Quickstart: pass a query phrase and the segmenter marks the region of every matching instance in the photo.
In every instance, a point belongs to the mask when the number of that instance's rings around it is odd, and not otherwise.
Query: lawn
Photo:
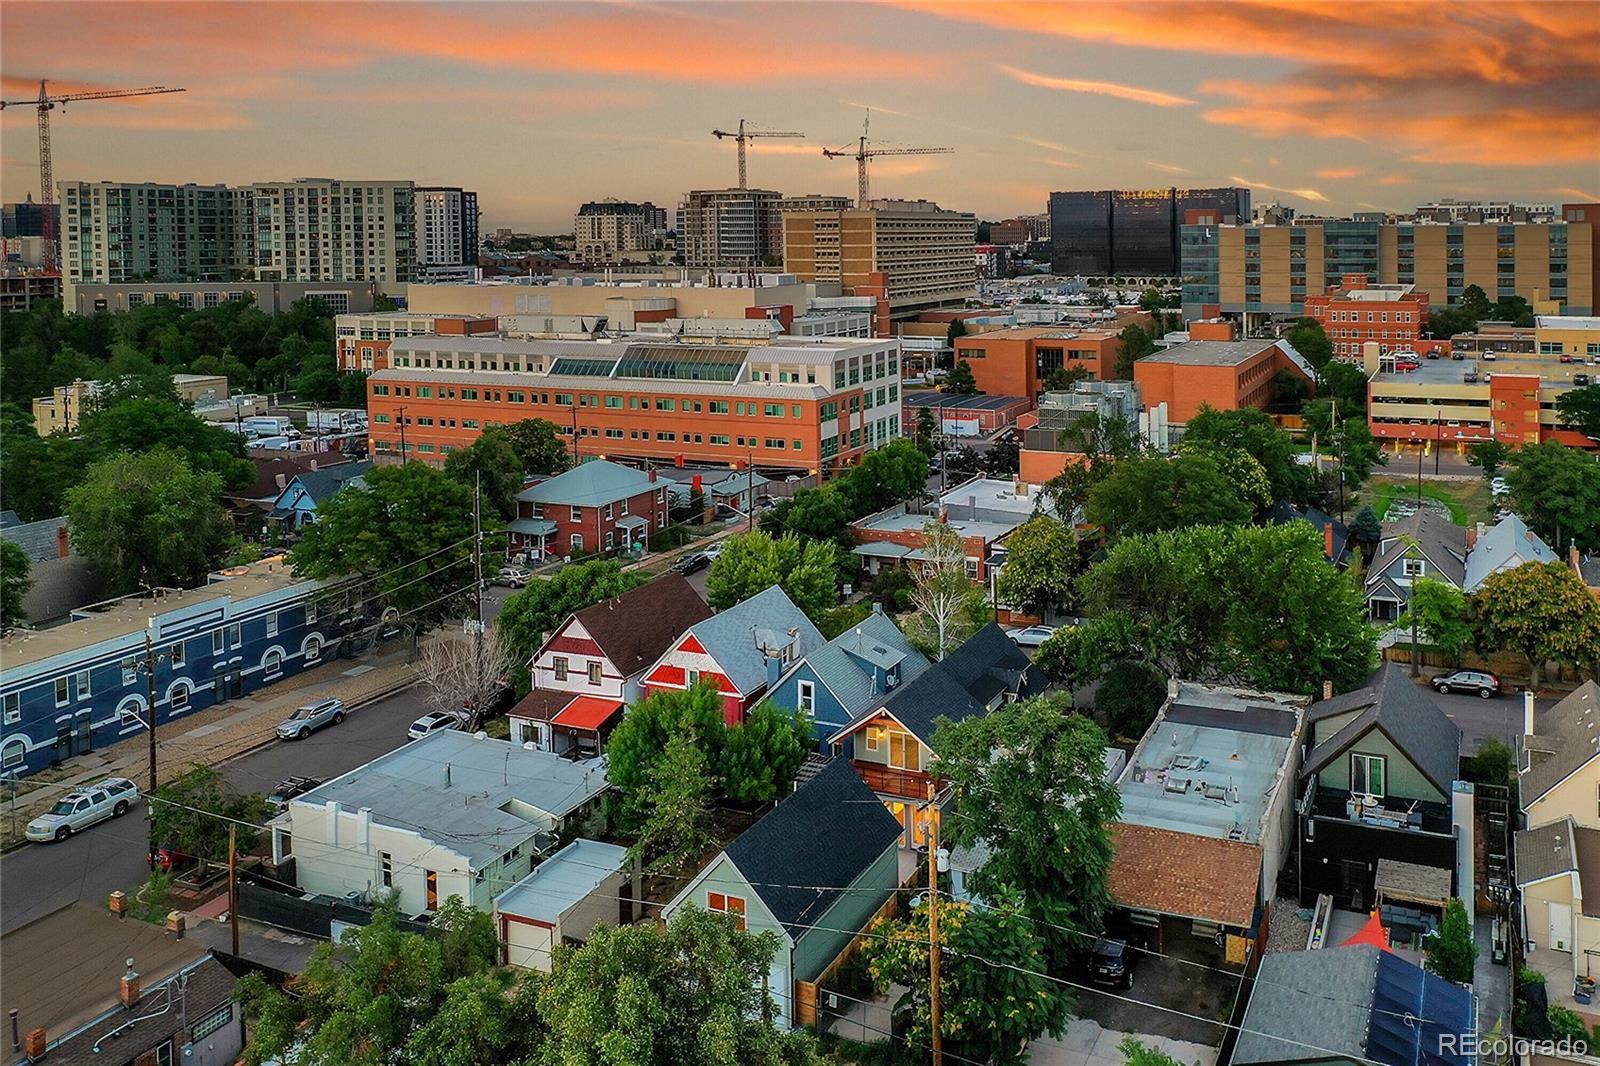
[[[1492,499],[1485,482],[1476,478],[1469,481],[1422,481],[1421,494],[1426,499],[1437,501],[1448,509],[1453,521],[1461,525],[1493,521]],[[1360,505],[1371,505],[1379,518],[1383,518],[1391,502],[1397,499],[1414,499],[1417,489],[1416,480],[1396,477],[1373,477],[1358,495],[1352,511],[1359,510]]]

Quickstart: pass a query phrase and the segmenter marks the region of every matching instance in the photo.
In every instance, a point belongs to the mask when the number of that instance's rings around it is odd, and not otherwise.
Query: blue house
[[[150,678],[143,672],[147,641],[157,658],[154,672],[155,716],[158,727],[222,701],[236,698],[332,658],[341,634],[336,621],[311,598],[325,583],[295,577],[281,556],[211,575],[208,585],[189,590],[161,589],[73,611],[70,622],[49,629],[16,632],[0,648],[0,770],[25,775],[145,731]]]
[[[288,529],[298,530],[306,524],[315,521],[316,507],[347,486],[364,484],[363,476],[372,466],[371,461],[356,461],[322,467],[297,474],[285,487],[273,503],[270,516],[273,520],[282,521]]]
[[[885,698],[890,692],[920,676],[930,665],[928,660],[914,648],[889,618],[875,607],[874,612],[858,625],[803,656],[785,672],[767,694],[780,707],[805,710],[813,718],[813,733],[819,744]]]

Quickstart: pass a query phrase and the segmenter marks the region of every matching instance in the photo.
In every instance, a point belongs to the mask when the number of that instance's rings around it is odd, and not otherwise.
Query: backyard
[[[1469,480],[1429,480],[1425,477],[1421,484],[1421,495],[1425,507],[1431,501],[1435,509],[1443,509],[1456,524],[1467,526],[1481,521],[1489,523],[1494,521],[1494,505],[1487,485],[1480,477]],[[1384,519],[1392,503],[1396,501],[1415,502],[1418,484],[1415,478],[1384,476],[1372,478],[1355,496],[1346,509],[1351,516],[1364,505],[1371,505],[1380,519]]]

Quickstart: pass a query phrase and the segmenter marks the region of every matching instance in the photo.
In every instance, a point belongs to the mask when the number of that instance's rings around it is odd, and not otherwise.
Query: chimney
[[[654,483],[656,482],[658,478],[657,471],[652,467],[647,474],[649,482]]]
[[[1330,700],[1334,694],[1334,686],[1332,680],[1324,680],[1322,688],[1322,700]]]
[[[764,649],[766,670],[766,684],[770,688],[776,684],[781,674],[783,662],[781,656],[772,649]]]
[[[1568,555],[1568,561],[1571,568],[1575,573],[1581,574],[1581,554],[1575,540],[1569,544]]]
[[[285,473],[280,472],[275,475],[274,478],[276,486],[281,490],[285,488],[287,481]]]
[[[24,1054],[29,1061],[37,1061],[46,1055],[48,1038],[46,1028],[35,1028],[28,1031],[23,1047]]]
[[[315,472],[319,470],[319,461],[313,458],[310,462],[310,471]]]
[[[126,972],[120,980],[120,999],[123,1006],[127,1009],[133,1009],[139,1001],[141,996],[140,975],[134,970],[132,958],[127,958],[126,963]]]
[[[1524,692],[1523,723],[1523,736],[1533,736],[1535,732],[1535,695],[1531,689]]]
[[[1324,526],[1325,556],[1331,561],[1334,556],[1334,529],[1331,521]]]
[[[1177,678],[1174,676],[1169,678],[1167,689],[1167,696],[1169,700],[1176,700],[1179,693],[1179,683]]]
[[[871,605],[872,614],[882,615],[884,612],[883,606],[881,602],[874,600]]]
[[[66,558],[70,553],[70,535],[67,525],[59,526],[56,532],[56,547],[58,558]],[[1574,545],[1572,549],[1576,560],[1576,546]],[[1576,561],[1573,566],[1576,570]]]
[[[364,850],[370,845],[370,834],[372,809],[368,807],[363,807],[358,810],[357,815],[356,830],[357,834],[356,845]]]
[[[326,823],[324,843],[330,847],[336,847],[338,843],[338,821],[341,808],[339,801],[330,799],[325,802],[325,815]]]

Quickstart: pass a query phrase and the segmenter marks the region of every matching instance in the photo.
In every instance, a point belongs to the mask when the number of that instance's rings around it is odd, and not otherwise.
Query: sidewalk
[[[337,695],[351,710],[417,682],[419,676],[409,661],[409,644],[364,659],[335,660],[244,698],[223,702],[157,728],[158,777],[163,782],[196,764],[217,765],[274,739],[274,729],[294,708],[314,698]],[[20,842],[26,822],[52,805],[60,795],[80,785],[115,775],[131,778],[144,791],[149,784],[148,735],[141,732],[115,744],[64,761],[61,765],[24,780],[14,801],[8,794],[0,805],[0,847],[8,848]]]

